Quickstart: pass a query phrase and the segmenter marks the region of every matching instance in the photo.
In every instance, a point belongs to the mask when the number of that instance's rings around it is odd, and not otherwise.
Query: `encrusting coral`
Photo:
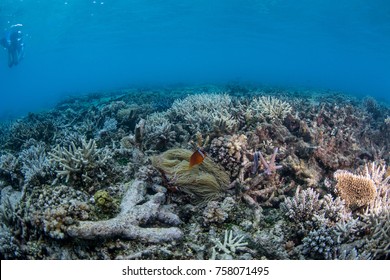
[[[155,222],[160,222],[176,226],[181,223],[179,217],[170,210],[168,205],[162,205],[165,201],[165,194],[161,192],[151,196],[145,202],[146,190],[146,185],[143,181],[137,180],[129,184],[127,191],[124,196],[121,203],[121,211],[116,217],[108,220],[92,221],[82,221],[76,226],[69,227],[67,233],[72,237],[84,239],[94,239],[103,238],[122,237],[128,239],[135,239],[144,242],[148,242],[155,243],[172,241],[181,239],[183,235],[182,231],[176,227],[147,227]]]
[[[189,166],[189,161],[193,151],[182,149],[171,149],[158,156],[152,157],[152,163],[155,168],[157,168],[168,181],[167,183],[173,185],[181,190],[197,196],[203,200],[209,200],[216,197],[227,188],[230,182],[229,176],[220,166],[213,162],[210,158],[206,157],[202,163],[191,168]]]

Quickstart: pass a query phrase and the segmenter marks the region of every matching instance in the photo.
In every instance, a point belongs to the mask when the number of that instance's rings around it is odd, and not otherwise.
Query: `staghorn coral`
[[[5,224],[1,224],[0,227],[0,259],[5,260],[12,260],[21,258],[22,253],[21,250],[20,245],[14,237],[12,230],[4,225]]]
[[[220,259],[231,259],[233,255],[237,252],[241,250],[244,250],[248,244],[247,242],[242,242],[245,240],[245,236],[241,234],[236,234],[234,237],[233,230],[225,230],[224,236],[223,243],[218,239],[212,239],[215,245],[212,249],[212,254],[210,258],[211,259],[217,259],[217,255],[219,260]]]
[[[353,208],[366,206],[375,199],[377,193],[374,181],[372,179],[359,175],[355,175],[347,171],[339,170],[333,174],[337,181],[336,189],[340,197],[345,200],[347,206]]]
[[[264,168],[265,169],[263,173],[269,176],[276,172],[276,170],[280,169],[283,167],[280,165],[276,165],[275,162],[276,157],[278,150],[278,148],[276,147],[268,163],[267,161],[266,161],[260,151],[254,153],[254,163],[252,171],[252,173],[256,173],[258,169],[259,165],[259,158]]]
[[[390,207],[388,202],[386,206],[375,210],[371,209],[364,214],[363,219],[365,224],[363,228],[370,232],[366,237],[366,241],[365,252],[371,255],[375,259],[390,259]]]
[[[378,196],[376,197],[384,197],[386,193],[390,192],[390,175],[387,174],[387,167],[385,163],[380,161],[379,163],[375,162],[369,162],[364,165],[363,170],[360,171],[360,175],[370,179],[374,182],[377,190]]]
[[[318,214],[323,202],[319,198],[319,193],[315,191],[311,188],[304,190],[302,190],[298,187],[296,191],[295,196],[292,198],[287,197],[281,205],[282,210],[284,210],[286,216],[291,220],[298,224],[304,223],[312,219],[315,214]]]
[[[24,180],[25,184],[38,184],[45,179],[45,178],[50,171],[51,164],[47,158],[45,148],[42,143],[38,143],[37,145],[33,145],[29,148],[22,151],[19,156],[19,160],[22,164],[21,171],[24,176]]]
[[[194,134],[198,131],[204,135],[213,133],[214,132],[217,136],[223,133],[232,132],[236,129],[238,122],[234,117],[232,112],[233,104],[230,96],[223,94],[197,94],[195,95],[191,95],[181,100],[175,100],[173,103],[171,108],[167,112],[171,120],[182,121],[184,122],[184,127],[190,134]]]
[[[146,190],[146,185],[143,181],[137,180],[127,186],[127,190],[122,200],[120,213],[114,218],[108,220],[92,221],[82,221],[76,226],[71,226],[67,232],[71,237],[85,239],[95,239],[102,238],[121,237],[129,239],[135,239],[142,242],[148,242],[155,243],[166,242],[181,239],[183,234],[179,228],[175,227],[164,228],[162,227],[146,227],[156,221],[176,226],[180,224],[181,222],[178,216],[172,213],[168,205],[162,205],[165,201],[165,197],[164,193],[157,193],[151,196],[145,202]]]
[[[202,163],[191,168],[189,166],[189,160],[193,152],[185,149],[172,149],[158,156],[152,157],[152,165],[160,171],[164,177],[168,178],[168,183],[173,185],[184,191],[197,196],[203,200],[210,200],[216,197],[227,188],[230,182],[228,174],[218,165],[209,158],[207,156]]]
[[[272,96],[261,96],[261,97],[253,99],[246,111],[246,116],[247,120],[255,119],[259,119],[266,118],[272,120],[284,120],[288,114],[292,111],[292,107],[288,102],[284,101]]]
[[[21,173],[20,168],[20,164],[19,159],[12,154],[10,153],[6,153],[8,154],[1,155],[0,158],[0,178],[6,182],[8,184],[12,185],[15,189],[19,188],[19,186],[23,180],[23,176]]]
[[[387,126],[390,126],[390,116],[387,116],[385,120],[386,121],[384,121]]]
[[[57,145],[53,151],[49,153],[51,162],[56,164],[59,169],[56,170],[58,180],[64,178],[66,183],[72,181],[73,184],[82,186],[93,185],[105,179],[106,175],[104,169],[108,170],[107,164],[111,157],[111,155],[107,149],[103,150],[97,148],[96,142],[92,139],[87,142],[83,138],[82,140],[81,147],[77,147],[73,141],[70,145],[68,149]],[[56,179],[53,183],[54,185],[57,181]]]
[[[152,150],[164,150],[173,147],[176,143],[176,138],[178,134],[175,130],[177,127],[172,124],[168,118],[166,113],[154,113],[147,116],[143,129],[138,133],[136,130],[135,136],[136,140],[140,138],[139,142],[142,142],[142,148],[145,150],[151,149]],[[141,121],[136,125],[142,129]],[[140,137],[137,137],[138,134]]]
[[[372,162],[371,164],[366,164],[365,169],[366,174],[375,180],[377,187],[377,197],[368,206],[365,212],[360,216],[364,223],[363,228],[368,234],[366,237],[365,253],[369,254],[375,259],[390,259],[390,181],[389,183],[390,178],[385,175],[386,166],[378,165],[377,169]],[[371,166],[373,168],[367,168]]]
[[[331,229],[323,225],[320,228],[310,231],[308,235],[303,239],[302,250],[304,254],[316,259],[334,259],[338,249],[339,243],[335,235]]]

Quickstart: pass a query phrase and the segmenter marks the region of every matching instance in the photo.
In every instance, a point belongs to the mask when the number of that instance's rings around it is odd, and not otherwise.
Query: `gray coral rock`
[[[159,193],[155,194],[149,198],[145,203],[146,193],[146,185],[143,181],[137,180],[130,185],[121,202],[121,212],[114,218],[108,220],[98,221],[83,221],[77,226],[73,226],[68,229],[69,236],[85,239],[110,238],[116,236],[131,239],[136,239],[140,241],[153,243],[166,242],[181,239],[183,235],[182,231],[176,227],[169,227],[165,228],[157,227],[145,227],[157,221],[172,225],[178,226],[181,222],[178,216],[170,211],[168,205],[162,205],[165,200],[165,193]]]

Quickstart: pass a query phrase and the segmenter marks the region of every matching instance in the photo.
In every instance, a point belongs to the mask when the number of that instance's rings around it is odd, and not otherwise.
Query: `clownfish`
[[[199,148],[197,148],[195,152],[191,155],[189,163],[189,166],[190,168],[194,166],[194,165],[201,164],[206,156],[205,152],[203,151]]]

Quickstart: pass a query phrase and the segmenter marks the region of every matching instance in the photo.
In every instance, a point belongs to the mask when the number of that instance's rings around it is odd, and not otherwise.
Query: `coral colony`
[[[231,86],[204,86],[160,89],[131,89],[64,100],[50,111],[30,114],[22,119],[0,123],[0,219],[0,255],[2,259],[324,259],[390,259],[390,109],[371,98],[359,100],[337,92]]]

